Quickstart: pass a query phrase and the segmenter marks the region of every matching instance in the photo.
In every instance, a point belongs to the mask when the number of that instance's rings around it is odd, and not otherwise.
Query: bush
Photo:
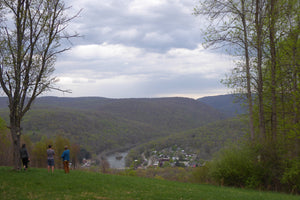
[[[285,170],[286,163],[289,159],[287,155],[286,148],[283,143],[271,141],[267,142],[266,142],[259,144],[261,145],[257,145],[257,153],[260,157],[260,162],[258,162],[258,165],[259,173],[257,173],[257,177],[258,177],[261,183],[262,188],[264,189],[276,191],[284,191],[283,185],[281,182],[281,178]]]
[[[289,192],[296,193],[300,193],[300,159],[296,159],[289,162],[288,161],[288,166],[285,170],[282,177],[281,182],[286,185],[289,191]]]
[[[225,149],[220,152],[217,157],[213,162],[210,170],[210,174],[213,179],[217,182],[222,185],[242,187],[257,187],[259,184],[259,179],[257,176],[257,167],[254,162],[256,159],[255,154],[250,148],[246,147],[233,147],[230,149]]]
[[[196,167],[192,174],[191,181],[191,182],[198,183],[210,183],[212,182],[209,172],[210,174],[210,169],[211,165],[210,162],[206,162],[204,166]]]
[[[212,163],[211,169],[209,171],[210,176],[218,183],[222,185],[241,187],[245,187],[255,189],[262,189],[278,191],[285,191],[289,190],[293,192],[299,192],[300,188],[300,160],[289,162],[283,147],[279,144],[271,143],[265,143],[263,144],[258,144],[250,146],[246,145],[241,147],[234,147],[227,149],[221,151]],[[283,167],[288,163],[288,167]]]

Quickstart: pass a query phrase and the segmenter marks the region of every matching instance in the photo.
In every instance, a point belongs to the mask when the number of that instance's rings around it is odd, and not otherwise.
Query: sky
[[[57,86],[62,89],[69,89],[73,93],[64,93],[56,91],[49,92],[43,95],[50,96],[72,97],[95,96],[113,98],[146,98],[169,97],[187,97],[196,99],[201,97],[228,94],[229,90],[220,82],[233,66],[232,58],[221,51],[206,49],[202,48],[203,36],[200,30],[205,22],[199,17],[192,15],[193,9],[197,4],[198,0],[74,0],[65,0],[66,4],[72,6],[68,11],[70,16],[82,9],[80,15],[69,24],[69,32],[77,31],[82,36],[72,40],[71,50],[59,55],[56,63],[54,76],[59,79]]]

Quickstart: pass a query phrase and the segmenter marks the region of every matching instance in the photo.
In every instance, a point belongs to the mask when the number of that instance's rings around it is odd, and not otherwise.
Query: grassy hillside
[[[69,174],[65,174],[60,170],[56,170],[53,175],[48,173],[46,169],[30,169],[26,172],[15,172],[6,167],[0,167],[0,194],[1,200],[31,200],[36,199],[59,200],[80,200],[84,199],[95,200],[103,199],[112,200],[130,200],[134,199],[153,200],[175,200],[179,199],[188,200],[294,200],[299,199],[299,196],[295,196],[284,194],[248,190],[213,186],[184,183],[161,180],[136,177],[120,176],[95,173],[91,172],[73,171]]]

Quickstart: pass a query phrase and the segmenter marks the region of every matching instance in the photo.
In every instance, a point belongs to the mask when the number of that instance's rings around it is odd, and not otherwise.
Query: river
[[[119,153],[115,153],[111,154],[106,157],[107,160],[110,165],[110,168],[117,169],[125,169],[125,157],[127,156],[128,152],[123,152]]]

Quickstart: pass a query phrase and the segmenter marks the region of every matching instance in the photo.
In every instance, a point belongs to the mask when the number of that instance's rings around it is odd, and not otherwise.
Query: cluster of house
[[[92,167],[90,166],[96,162],[90,159],[83,158],[81,167],[85,168]]]
[[[159,151],[153,150],[149,153],[148,152],[146,157],[144,153],[143,153],[140,160],[135,160],[134,163],[134,167],[136,168],[145,169],[149,167],[193,167],[202,166],[206,163],[204,161],[199,159],[196,153],[192,153],[191,149],[187,151],[181,148],[177,147],[171,147]],[[81,168],[88,168],[97,163],[93,160],[85,159],[83,159]],[[114,163],[115,161],[122,162],[120,161],[125,162],[123,158],[123,156],[121,157],[116,156]],[[111,159],[108,159],[108,161],[112,168],[113,166],[111,162]],[[125,163],[123,167],[117,167],[117,169],[124,169]]]
[[[145,155],[142,155],[144,161],[138,166],[139,168],[156,167],[163,167],[167,166],[176,167],[174,166],[183,167],[195,167],[203,165],[203,160],[202,162],[197,158],[197,154],[195,153],[189,153],[184,150],[184,149],[179,148],[173,149],[175,148],[168,148],[160,151],[156,151],[156,150],[152,151],[150,157],[146,159]]]

